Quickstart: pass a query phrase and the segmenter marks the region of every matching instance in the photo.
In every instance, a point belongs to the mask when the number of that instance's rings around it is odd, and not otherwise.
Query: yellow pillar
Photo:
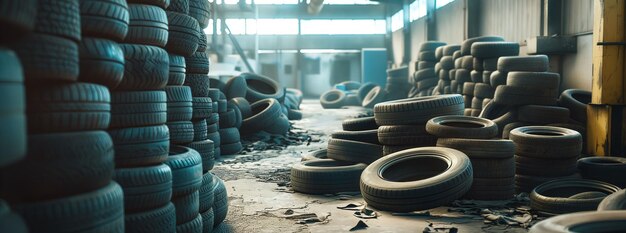
[[[624,77],[625,72],[626,30],[625,16],[626,8],[625,0],[594,0],[593,69],[592,92],[592,100],[587,110],[588,117],[587,128],[587,154],[598,156],[624,156],[626,133],[624,107],[626,103],[626,81]]]

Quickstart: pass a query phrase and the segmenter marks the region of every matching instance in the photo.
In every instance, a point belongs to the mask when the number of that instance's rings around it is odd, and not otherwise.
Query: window
[[[403,16],[404,18],[403,12],[404,14],[403,10],[400,10],[391,17],[391,27],[392,31],[395,31],[400,29],[404,27]]]
[[[385,28],[386,24],[384,20],[302,20],[301,25],[302,35],[310,34],[325,34],[329,35],[336,34],[385,34]]]
[[[373,5],[378,4],[378,2],[367,0],[325,0],[324,3],[324,4],[328,4],[347,5]]]
[[[454,1],[455,0],[436,0],[436,8],[439,8],[444,6]]]
[[[246,32],[248,34],[255,34],[258,32],[259,35],[298,35],[298,19],[259,19],[257,20],[247,20],[246,23],[247,23]]]
[[[254,35],[258,31],[260,35],[294,35],[298,34],[298,23],[297,19],[259,19],[258,21],[253,19],[226,19],[226,23],[229,28],[234,35]],[[206,34],[213,34],[213,24],[214,23],[210,22],[207,28],[204,30]],[[217,25],[217,33],[221,35],[221,20],[218,20]]]
[[[410,4],[410,20],[413,21],[425,16],[426,16],[427,12],[427,0],[417,0]]]
[[[298,0],[254,0],[255,4],[298,4]],[[238,4],[239,0],[224,0],[224,3],[227,4]],[[251,4],[252,1],[250,0],[245,0],[246,4]],[[217,1],[218,4],[221,4],[221,0],[215,0],[213,1]]]

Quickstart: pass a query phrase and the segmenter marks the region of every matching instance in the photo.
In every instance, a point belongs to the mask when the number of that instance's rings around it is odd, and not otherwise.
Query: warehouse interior
[[[622,0],[1,0],[0,9],[0,105],[0,233],[175,233],[272,232],[466,232],[595,233],[626,232],[626,69],[626,2]]]

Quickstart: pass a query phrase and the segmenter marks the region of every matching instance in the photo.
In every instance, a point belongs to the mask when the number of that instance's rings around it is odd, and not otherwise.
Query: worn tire
[[[87,36],[101,38],[105,38],[113,40],[117,42],[123,41],[128,32],[129,22],[129,14],[127,2],[124,0],[80,0],[80,17],[81,33],[83,37]]]
[[[125,58],[125,66],[124,75],[122,81],[114,90],[156,90],[164,88],[168,82],[169,74],[169,56],[166,51],[158,47],[146,45],[132,44],[120,44]]]
[[[197,97],[208,97],[209,95],[210,79],[207,74],[201,74],[189,73],[187,74],[186,75],[185,80],[183,85],[187,86],[191,88],[192,96]],[[214,101],[218,101],[218,99],[214,99],[210,98]]]
[[[520,121],[539,124],[545,124],[564,123],[569,120],[570,112],[567,108],[558,107],[552,106],[530,105],[518,107],[518,120]]]
[[[167,159],[170,146],[170,140],[168,127],[165,125],[158,125],[156,126],[151,126],[131,128],[111,129],[108,132],[113,140],[115,151],[115,163],[116,167],[126,167],[145,166],[162,163]]]
[[[280,104],[274,99],[264,99],[266,100],[258,101],[251,105],[252,112],[252,116],[243,120],[242,125],[242,133],[252,133],[263,130],[268,126],[273,126],[277,118],[281,116],[281,111]]]
[[[167,11],[166,13],[168,21],[168,34],[167,43],[165,47],[169,52],[185,56],[190,56],[195,53],[198,47],[199,37],[198,39],[197,30],[198,24],[195,19],[185,14],[171,11]],[[174,0],[174,2],[179,2],[184,0]]]
[[[384,157],[369,165],[363,172],[361,176],[361,192],[365,200],[369,205],[378,209],[399,212],[408,212],[418,210],[423,210],[441,206],[449,203],[464,195],[470,188],[473,174],[470,161],[463,153],[452,149],[431,147],[423,147],[395,153]],[[424,173],[416,172],[417,171],[424,171]]]
[[[579,156],[582,148],[582,138],[579,132],[563,128],[546,126],[529,126],[525,127],[520,127],[515,129],[510,132],[510,138],[516,145],[516,155],[535,158],[543,158],[548,159],[555,158],[570,158]]]
[[[569,89],[562,92],[558,102],[560,107],[561,106],[569,109],[571,118],[579,122],[586,123],[587,121],[587,106],[591,101],[591,92],[583,90],[575,89]]]
[[[194,133],[193,130],[193,125],[191,121],[179,121],[175,122],[167,122],[167,126],[169,130],[170,136],[170,144],[182,145],[187,144],[193,142]]]
[[[226,217],[228,210],[228,194],[223,180],[219,179],[217,176],[213,176],[215,181],[213,181],[214,185],[213,191],[215,195],[215,198],[213,206],[214,216],[214,227],[218,225],[224,221]]]
[[[626,158],[616,157],[589,157],[578,160],[578,168],[583,178],[597,180],[602,181],[613,184],[617,186],[622,188],[626,187],[626,182],[621,176],[626,170]]]
[[[31,202],[16,204],[12,206],[16,212],[20,214],[27,224],[29,228],[30,232],[48,232],[52,233],[73,232],[99,232],[124,233],[124,219],[123,192],[121,187],[116,182],[111,182],[104,187],[72,196],[66,196],[56,199],[38,202]]]
[[[386,102],[379,104],[374,107],[374,113],[377,125],[392,125],[415,124],[425,123],[425,122],[434,117],[445,115],[462,115],[463,111],[463,98],[459,95],[440,95],[442,96],[426,97],[421,97],[410,99],[399,100]]]
[[[193,106],[192,102],[193,100],[192,93],[191,89],[187,86],[167,86],[164,88],[167,98],[167,122],[187,121],[191,121],[193,116]]]
[[[111,89],[115,88],[122,80],[124,72],[124,54],[118,44],[110,40],[94,38],[84,37],[79,47],[80,63],[80,70],[79,81],[100,84],[106,86]]]
[[[556,105],[557,90],[540,87],[531,87],[509,86],[503,86],[497,86],[494,96],[493,101],[498,104],[514,106],[519,105],[547,105],[552,106]]]
[[[247,84],[245,78],[240,76],[236,76],[231,78],[227,81],[225,85],[224,90],[226,96],[228,100],[235,98],[245,98],[246,96],[247,88]]]
[[[160,47],[162,48],[166,46],[168,39],[168,18],[166,13],[163,8],[157,6],[140,4],[128,4],[129,14],[129,27],[128,32],[124,40],[125,43],[150,45]],[[134,3],[138,1],[130,1]]]
[[[27,88],[26,97],[29,133],[41,133],[64,132],[96,130],[106,130],[109,126],[111,116],[110,98],[110,94],[107,88],[100,85],[84,83],[73,83],[69,84],[64,84],[40,86],[32,86]]]
[[[498,63],[498,71],[503,72],[519,71],[534,72],[547,72],[549,68],[549,58],[545,55],[531,55],[529,56],[517,56],[503,57],[499,58]]]
[[[375,105],[382,102],[386,101],[388,93],[382,88],[378,86],[372,89],[366,96],[363,100],[362,102],[362,106],[366,108],[374,108]]]
[[[170,53],[169,54],[169,76],[168,80],[167,85],[175,85],[173,86],[183,85],[185,79],[186,67],[185,58],[182,56],[177,55]]]
[[[568,196],[574,195],[584,191],[582,190],[596,191],[605,193],[608,195],[616,192],[620,190],[619,187],[606,183],[594,180],[574,179],[565,179],[546,182],[536,187],[530,194],[530,207],[534,210],[550,214],[562,214],[574,212],[589,211],[596,210],[599,204],[604,197],[588,198],[578,199],[568,198]],[[557,190],[562,190],[560,193],[556,194]],[[570,190],[569,192],[565,190]]]
[[[28,138],[28,153],[24,159],[20,161],[2,169],[0,184],[0,194],[7,200],[13,203],[28,201],[40,201],[69,196],[101,188],[107,185],[112,177],[114,164],[113,159],[113,143],[110,136],[105,131],[86,131],[82,132],[75,132],[47,134],[31,134]]]
[[[597,210],[600,211],[621,210],[626,210],[626,190],[621,190],[619,191],[609,195],[605,198],[603,199],[599,205]]]
[[[75,42],[81,42],[81,22],[79,2],[78,0],[37,0],[37,11],[34,32],[61,37],[72,40]]]
[[[77,43],[71,40],[54,36],[42,34],[30,34],[11,44],[11,48],[16,52],[19,57],[23,67],[25,82],[33,84],[44,84],[50,82],[71,82],[76,81],[79,74],[79,55]]]
[[[246,99],[251,102],[255,102],[263,99],[272,98],[276,99],[281,103],[284,99],[284,89],[280,87],[278,83],[271,78],[255,74],[245,73],[240,75],[246,79],[247,89],[246,95]]]
[[[130,91],[126,92],[115,92],[111,93],[111,121],[108,129],[125,128],[146,126],[157,125],[161,125],[166,123],[168,114],[166,93],[163,91]]]
[[[13,37],[16,35],[20,35],[23,33],[31,32],[35,27],[35,22],[37,11],[37,7],[38,5],[36,0],[27,0],[23,1],[3,1],[0,5],[0,27],[9,32],[13,32],[8,35],[0,36],[4,39],[5,36],[9,37]],[[5,38],[10,40],[16,38]]]
[[[499,42],[504,41],[504,38],[497,36],[482,36],[480,37],[476,37],[468,39],[465,40],[461,45],[461,54],[464,56],[471,55],[472,47],[473,44],[477,42]]]
[[[539,222],[534,225],[530,228],[530,233],[560,233],[571,232],[576,229],[622,229],[626,228],[626,224],[623,220],[626,216],[626,212],[622,211],[608,211],[596,212],[590,211],[588,212],[583,212],[559,215]]]
[[[170,155],[164,163],[170,167],[172,171],[172,197],[178,197],[191,194],[199,189],[202,183],[202,159],[198,152],[192,149],[180,146],[173,146],[170,151]]]
[[[382,146],[375,144],[339,139],[330,139],[328,143],[328,149],[327,156],[332,159],[357,163],[364,163],[368,164],[378,159],[382,156]]]
[[[115,174],[113,178],[124,189],[124,207],[126,212],[130,213],[147,211],[167,205],[170,201],[172,194],[172,170],[166,165],[161,164],[152,166],[129,168],[119,168],[115,170]]]
[[[196,19],[198,22],[200,27],[203,28],[207,28],[209,22],[210,16],[209,8],[209,4],[207,1],[199,0],[190,0],[189,3],[189,15]]]
[[[292,187],[295,191],[310,194],[333,194],[341,192],[353,192],[359,190],[359,182],[361,173],[368,165],[361,163],[354,163],[337,161],[330,159],[316,159],[318,160],[306,161],[294,165],[291,169],[291,174],[290,178]]]
[[[168,202],[169,203],[164,206],[143,212],[131,213],[125,213],[125,233],[168,233],[176,231],[176,217],[175,208],[172,203]]]
[[[202,159],[202,169],[205,173],[213,169],[215,162],[215,146],[213,141],[206,139],[208,140],[196,141],[186,145],[188,147],[197,151],[200,155]]]
[[[337,139],[341,139],[368,143],[375,144],[379,144],[377,131],[378,130],[374,129],[373,130],[353,131],[337,131],[333,133],[332,133],[331,137]]]
[[[382,126],[378,128],[378,139],[381,144],[395,146],[410,145],[414,147],[434,146],[436,144],[437,138],[427,133],[424,125],[396,125],[394,126]]]
[[[498,132],[498,127],[493,121],[486,119],[476,117],[460,116],[442,116],[440,117],[436,117],[428,121],[426,125],[426,131],[431,134],[439,138],[456,138],[479,139],[487,139],[494,138]]]
[[[513,142],[509,140],[478,139],[450,138],[441,138],[437,140],[437,147],[445,147],[455,149],[463,152],[471,159],[504,159],[511,158],[515,152],[515,146]]]
[[[519,50],[520,46],[519,43],[513,42],[476,42],[471,45],[471,56],[482,59],[491,58],[495,58],[505,56],[515,56],[519,55]]]

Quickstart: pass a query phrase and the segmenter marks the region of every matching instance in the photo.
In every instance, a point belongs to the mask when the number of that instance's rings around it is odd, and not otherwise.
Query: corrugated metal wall
[[[427,18],[423,17],[416,20],[411,23],[411,42],[412,46],[411,57],[411,61],[416,61],[418,56],[419,45],[424,42],[426,41],[426,27],[425,23],[426,19]]]
[[[567,0],[563,2],[563,16],[564,22],[563,29],[563,33],[567,35],[572,35],[584,33],[589,33],[593,31],[593,0]]]
[[[450,44],[460,44],[464,39],[464,0],[456,0],[440,8],[435,11],[436,23],[436,31],[438,40],[446,42]]]
[[[482,0],[480,17],[480,35],[499,35],[510,41],[521,42],[528,38],[540,35],[541,13],[541,0]]]

